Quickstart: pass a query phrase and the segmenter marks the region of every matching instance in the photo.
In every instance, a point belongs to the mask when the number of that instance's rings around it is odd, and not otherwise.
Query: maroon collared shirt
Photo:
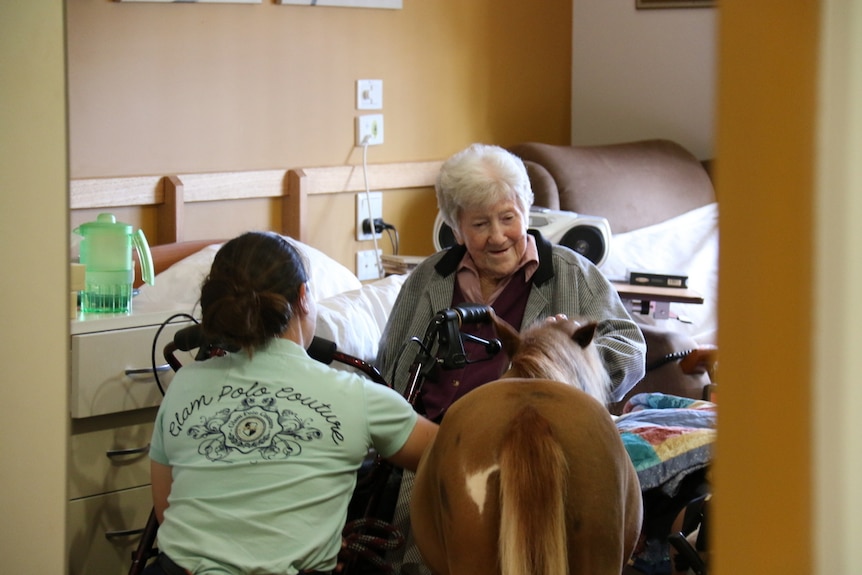
[[[416,407],[430,419],[439,422],[451,404],[470,391],[485,383],[498,379],[508,365],[509,359],[504,352],[498,353],[490,359],[486,359],[487,353],[482,345],[471,341],[465,341],[464,346],[468,361],[476,361],[458,369],[448,370],[436,365],[423,384]],[[531,285],[525,277],[525,272],[522,266],[512,277],[493,303],[495,313],[517,329],[521,326]],[[485,340],[497,337],[495,328],[489,323],[467,324],[461,326],[462,333],[469,333]],[[453,294],[452,306],[464,303],[479,303],[466,300],[457,282]]]

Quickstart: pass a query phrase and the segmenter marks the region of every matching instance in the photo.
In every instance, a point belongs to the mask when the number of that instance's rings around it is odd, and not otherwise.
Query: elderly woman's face
[[[462,211],[459,221],[460,237],[475,263],[481,275],[490,278],[502,278],[514,273],[526,248],[527,243],[525,219],[514,201],[506,199],[487,207],[466,209]]]

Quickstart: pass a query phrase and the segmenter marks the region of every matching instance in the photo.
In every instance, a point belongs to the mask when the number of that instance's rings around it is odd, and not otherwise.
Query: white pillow
[[[309,283],[311,291],[317,301],[324,299],[343,292],[361,288],[363,284],[352,271],[327,255],[323,252],[306,244],[285,236],[286,239],[299,249],[304,255],[309,268],[310,279]]]
[[[718,224],[718,203],[713,203],[690,211],[664,222],[613,236],[610,245],[608,258],[599,269],[610,279],[627,280],[629,271],[634,270],[662,273],[681,273],[688,276],[688,287],[700,293],[704,298],[704,304],[670,303],[670,312],[691,322],[685,323],[674,319],[658,320],[649,315],[633,313],[633,318],[639,323],[656,325],[671,330],[687,333],[701,343],[716,343],[718,322],[717,317],[719,229]]]
[[[183,259],[156,276],[154,285],[142,284],[139,294],[135,299],[135,304],[142,303],[147,307],[166,307],[193,310],[199,299],[201,285],[208,273],[216,253],[222,244],[213,244]],[[362,284],[359,280],[349,269],[315,248],[289,237],[284,236],[304,255],[310,276],[309,287],[314,297],[318,301],[342,292],[361,288]]]
[[[407,276],[408,275],[394,275],[363,285],[358,289],[344,292],[318,301],[318,314],[315,333],[316,336],[335,342],[339,351],[371,363],[376,359],[379,341],[396,298]],[[341,367],[334,362],[332,367]]]
[[[177,262],[167,269],[156,275],[153,285],[143,284],[133,302],[134,308],[140,308],[142,304],[155,307],[174,307],[185,310],[191,313],[199,300],[201,284],[208,273],[216,253],[222,244],[212,244]]]

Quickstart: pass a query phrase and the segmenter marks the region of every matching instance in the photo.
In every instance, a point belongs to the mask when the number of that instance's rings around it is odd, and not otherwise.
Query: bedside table
[[[694,290],[682,288],[633,285],[626,282],[616,281],[611,281],[613,286],[624,301],[631,303],[630,311],[647,315],[651,312],[655,319],[667,319],[671,318],[670,309],[670,303],[676,303],[703,304],[704,300],[703,296]]]
[[[80,314],[71,322],[70,429],[68,468],[68,574],[73,575],[121,575],[128,572],[133,554],[152,507],[148,452],[153,423],[162,396],[154,375],[152,357],[154,339],[159,332],[155,348],[158,380],[166,387],[174,374],[162,357],[164,346],[172,340],[174,333],[191,322],[190,318],[178,318],[165,326],[159,334],[160,326],[178,310],[142,310],[126,314]]]

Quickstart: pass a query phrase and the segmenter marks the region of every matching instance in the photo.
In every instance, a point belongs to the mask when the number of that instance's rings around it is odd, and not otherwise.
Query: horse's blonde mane
[[[519,337],[519,342],[512,344],[516,349],[510,352],[511,366],[503,377],[516,377],[550,379],[573,385],[605,404],[609,403],[611,396],[610,391],[611,381],[592,338],[596,328],[595,322],[581,323],[573,319],[557,320],[556,322],[540,321],[523,330]]]

